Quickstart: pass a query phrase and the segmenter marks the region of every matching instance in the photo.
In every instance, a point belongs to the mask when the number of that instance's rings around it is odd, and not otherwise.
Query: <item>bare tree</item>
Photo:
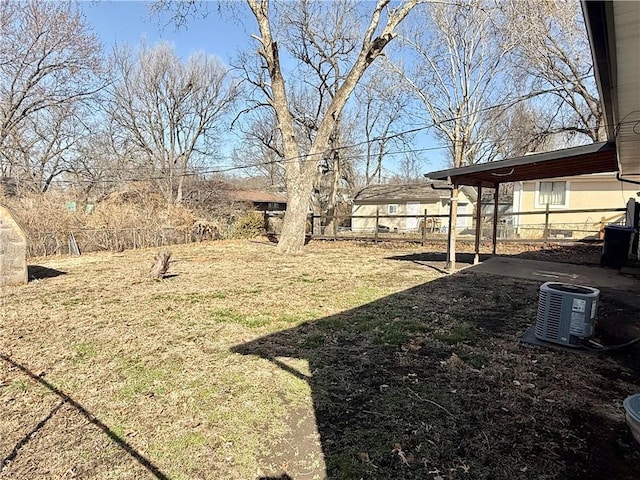
[[[295,129],[294,118],[290,108],[285,81],[281,67],[278,44],[273,34],[269,0],[247,0],[258,24],[260,35],[255,37],[259,45],[258,52],[268,73],[270,84],[268,95],[268,102],[275,112],[279,129],[282,135],[288,197],[288,204],[278,248],[279,252],[297,252],[303,248],[306,219],[310,196],[319,163],[324,157],[329,147],[330,140],[343,109],[355,87],[366,70],[381,53],[385,47],[396,35],[396,28],[417,4],[419,0],[409,0],[392,9],[388,9],[383,20],[383,13],[389,5],[390,0],[379,0],[371,14],[370,20],[362,37],[362,43],[355,59],[345,72],[342,80],[333,98],[325,110],[307,154],[301,157]]]
[[[73,102],[50,107],[33,113],[22,122],[20,128],[6,138],[2,153],[11,169],[10,175],[19,180],[22,187],[35,192],[46,192],[55,178],[68,171],[71,163],[76,154],[77,143],[83,136],[88,134],[79,118],[78,113]]]
[[[69,177],[73,182],[81,195],[81,202],[88,202],[91,196],[101,197],[116,189],[130,179],[138,176],[144,167],[144,164],[134,165],[135,155],[128,155],[122,144],[118,143],[119,138],[114,132],[112,123],[106,118],[97,116],[89,127],[91,134],[80,138],[75,147],[76,153],[71,159],[68,169]]]
[[[109,111],[112,120],[117,127],[114,133],[121,136],[118,142],[126,151],[135,152],[145,160],[147,173],[163,178],[161,187],[168,202],[181,203],[184,179],[196,158],[214,154],[218,133],[237,96],[237,88],[228,71],[216,58],[201,53],[193,54],[186,63],[178,57],[170,45],[162,43],[152,48],[143,45],[136,55],[122,49],[115,53],[115,63],[121,80],[113,87]]]
[[[478,140],[478,148],[481,152],[481,157],[499,159],[510,158],[524,155],[528,153],[547,151],[553,149],[558,138],[548,134],[549,130],[549,118],[531,102],[521,101],[504,109],[488,111],[484,117],[483,124],[483,138]]]
[[[391,177],[389,183],[412,183],[419,182],[424,180],[424,173],[425,161],[413,155],[404,155],[398,163],[398,170],[396,174]]]
[[[411,102],[411,92],[402,87],[403,82],[401,77],[382,69],[370,69],[370,75],[360,85],[356,93],[356,97],[358,101],[360,122],[364,139],[364,186],[374,183],[381,183],[383,168],[383,161],[391,149],[397,149],[405,151],[409,157],[416,157],[411,154],[413,134],[398,131],[398,127],[405,124],[401,120],[407,115]]]
[[[604,120],[597,94],[589,43],[579,2],[568,0],[518,0],[503,3],[502,7],[507,15],[509,27],[508,32],[517,46],[512,55],[512,75],[525,89],[525,93],[531,92],[538,110],[541,128],[538,134],[549,136],[565,132],[595,141],[606,141]]]
[[[62,155],[73,142],[73,127],[70,122],[79,103],[88,99],[105,84],[100,76],[102,63],[100,44],[72,3],[27,1],[23,2],[0,2],[0,152],[0,176],[15,174],[27,175],[29,183],[39,190],[45,190],[52,180],[61,170]]]
[[[271,111],[263,109],[253,111],[245,116],[245,122],[239,127],[241,131],[241,144],[235,148],[232,154],[234,164],[245,169],[250,174],[254,174],[265,178],[269,186],[274,188],[285,189],[284,168],[281,162],[283,158],[280,135],[275,125],[275,119]]]
[[[277,125],[282,141],[283,162],[286,174],[288,204],[278,248],[279,253],[298,252],[303,248],[306,220],[310,199],[318,169],[331,149],[330,142],[345,106],[356,86],[367,69],[397,34],[396,29],[416,5],[425,0],[403,0],[391,8],[391,0],[378,0],[369,15],[368,23],[363,30],[358,29],[358,46],[347,64],[343,66],[340,83],[332,99],[327,104],[319,120],[315,134],[307,149],[302,150],[303,139],[297,129],[290,98],[293,89],[285,80],[285,73],[282,68],[279,40],[286,38],[277,14],[296,7],[298,3],[284,3],[282,11],[278,12],[276,7],[267,0],[246,0],[258,26],[259,34],[252,36],[257,43],[257,51],[261,69],[252,82],[257,91],[262,91],[265,100],[256,103],[268,105],[274,111]],[[191,0],[174,6],[176,21],[184,20],[189,13],[198,12],[199,2]],[[331,3],[317,4],[331,10]],[[168,1],[162,0],[160,6],[166,6]],[[361,12],[366,8],[366,4],[360,4]]]
[[[334,99],[347,73],[354,54],[359,48],[359,22],[357,5],[347,0],[333,1],[329,7],[316,1],[303,0],[294,8],[284,9],[280,22],[284,45],[288,52],[297,62],[297,68],[290,76],[296,80],[296,86],[289,91],[291,107],[296,129],[304,139],[300,146],[301,152],[307,153],[314,140],[323,118]],[[312,198],[313,212],[325,215],[325,230],[335,232],[337,225],[336,216],[339,204],[343,201],[343,194],[351,190],[354,184],[354,164],[353,149],[345,148],[352,133],[349,109],[345,106],[337,118],[316,176]]]
[[[407,85],[425,108],[427,114],[425,122],[434,126],[436,135],[444,140],[450,151],[451,164],[455,167],[476,163],[482,160],[479,149],[483,114],[490,106],[498,102],[500,86],[505,80],[502,76],[505,66],[505,57],[512,47],[503,40],[500,28],[501,19],[500,11],[479,0],[464,0],[455,4],[437,3],[425,5],[403,37],[402,42],[414,53],[414,57],[403,66],[399,61],[393,68],[403,74]]]

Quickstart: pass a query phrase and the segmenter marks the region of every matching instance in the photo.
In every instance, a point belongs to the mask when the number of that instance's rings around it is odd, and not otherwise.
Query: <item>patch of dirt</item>
[[[260,459],[261,469],[266,472],[262,479],[275,479],[294,478],[298,480],[321,480],[327,477],[323,467],[323,455],[314,413],[305,408],[292,408],[287,414],[286,419],[290,434],[274,441],[268,447],[269,454]]]

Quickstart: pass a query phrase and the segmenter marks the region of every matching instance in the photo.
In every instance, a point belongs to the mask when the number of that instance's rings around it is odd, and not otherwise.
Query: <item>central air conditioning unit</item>
[[[551,282],[547,282],[540,286],[539,301],[536,320],[535,335],[537,339],[572,347],[579,347],[585,339],[591,338],[594,333],[599,290],[591,287]]]

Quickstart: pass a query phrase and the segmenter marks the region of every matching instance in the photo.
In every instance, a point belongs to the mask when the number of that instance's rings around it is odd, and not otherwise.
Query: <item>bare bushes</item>
[[[279,214],[273,214],[268,216],[266,220],[266,230],[268,234],[275,234],[279,235],[282,231],[284,213]]]
[[[48,195],[28,194],[18,197],[0,199],[4,203],[9,207],[24,230],[28,238],[27,249],[28,256],[42,255],[42,256],[60,253],[68,252],[69,233],[82,229],[82,221],[79,214],[69,210],[67,202],[63,196],[52,193]]]
[[[45,194],[30,194],[19,197],[5,197],[0,200],[11,208],[28,236],[28,256],[40,256],[71,253],[76,242],[80,252],[104,250],[117,251],[147,247],[152,247],[220,238],[227,229],[226,220],[205,220],[198,218],[190,208],[178,205],[167,205],[162,196],[145,184],[135,184],[124,190],[110,194],[99,201],[86,203],[77,202],[72,192],[49,192]]]
[[[187,208],[179,206],[168,206],[161,195],[155,192],[148,185],[140,184],[123,191],[112,193],[96,205],[90,215],[86,215],[85,229],[77,235],[78,243],[85,246],[85,250],[109,250],[118,251],[131,248],[166,245],[190,241],[189,234],[191,225],[196,221],[196,217]]]
[[[200,242],[204,240],[213,240],[221,238],[221,229],[220,222],[213,221],[209,221],[202,219],[197,219],[191,227],[191,237],[192,241]]]
[[[184,188],[184,199],[183,204],[198,216],[198,220],[192,225],[193,240],[198,241],[209,238],[212,234],[215,238],[235,238],[234,233],[236,229],[234,224],[241,219],[252,207],[242,202],[234,200],[230,193],[233,188],[229,183],[218,180],[206,180],[194,178],[190,178],[185,181]]]
[[[265,234],[266,222],[264,213],[252,211],[253,205],[232,200],[221,182],[189,182],[185,202],[180,205],[168,205],[163,195],[148,182],[132,183],[95,201],[78,201],[84,196],[72,191],[51,190],[45,194],[30,193],[20,196],[0,194],[0,201],[10,207],[23,227],[28,237],[28,256],[41,256],[105,250],[110,251],[162,246],[223,238],[250,238]],[[278,225],[269,225],[269,231],[278,230]],[[277,224],[279,219],[271,219]]]

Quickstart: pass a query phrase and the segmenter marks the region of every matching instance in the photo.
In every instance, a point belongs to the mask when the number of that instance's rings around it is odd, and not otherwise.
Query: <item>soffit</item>
[[[617,91],[613,98],[617,103],[615,123],[616,123],[615,138],[618,155],[619,169],[622,176],[640,175],[640,29],[640,2],[632,1],[628,2],[613,2],[615,38],[615,50],[616,82],[612,87]]]
[[[453,184],[494,188],[501,183],[573,176],[583,174],[608,172],[615,171],[617,166],[615,145],[603,142],[583,146],[530,155],[499,161],[471,166],[432,172],[424,175],[433,180],[450,180]]]

